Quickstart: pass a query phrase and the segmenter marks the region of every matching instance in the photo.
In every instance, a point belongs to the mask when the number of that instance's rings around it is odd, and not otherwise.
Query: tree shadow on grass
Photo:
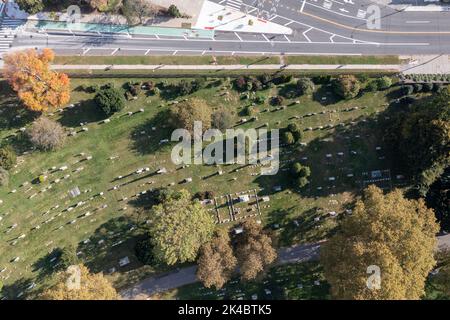
[[[144,231],[138,227],[130,217],[123,216],[111,219],[97,228],[93,234],[89,238],[88,242],[84,241],[80,242],[76,252],[83,252],[80,257],[84,259],[86,265],[94,272],[107,271],[112,268],[122,271],[126,271],[132,269],[133,265],[139,264],[134,254],[134,249],[136,241],[141,237]],[[130,264],[123,267],[119,267],[118,260],[126,256],[130,259]]]
[[[322,85],[314,92],[313,96],[313,100],[319,103],[324,106],[328,106],[336,103],[342,100],[340,97],[335,94],[331,86],[327,85]]]
[[[161,143],[162,140],[166,139],[170,140],[171,136],[172,129],[168,127],[164,128],[161,125],[167,123],[168,115],[168,110],[163,110],[165,111],[161,111],[156,115],[144,123],[138,126],[131,132],[132,146],[132,150],[142,155],[152,154],[157,151],[170,147],[171,143]]]
[[[0,291],[0,298],[3,297],[10,300],[25,300],[30,296],[32,291],[34,287],[34,283],[33,279],[29,278],[21,278],[11,284],[3,286]]]
[[[0,129],[5,130],[14,129],[18,129],[30,123],[40,116],[40,113],[31,111],[25,108],[19,100],[16,93],[12,91],[6,81],[0,81]]]
[[[52,276],[56,272],[60,270],[58,266],[58,259],[61,257],[62,251],[60,248],[56,248],[49,253],[41,257],[32,265],[33,269],[33,272],[39,272],[37,278],[38,281],[41,281]]]
[[[65,108],[61,115],[59,121],[63,126],[68,127],[76,127],[80,126],[80,123],[86,123],[97,122],[106,119],[107,117],[97,106],[93,98],[88,100],[84,100],[79,102],[79,104],[72,108]]]

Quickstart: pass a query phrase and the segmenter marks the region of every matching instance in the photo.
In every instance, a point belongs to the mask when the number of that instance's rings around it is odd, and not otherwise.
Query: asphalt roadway
[[[210,54],[225,55],[260,54],[267,55],[271,54],[348,55],[399,54],[410,55],[450,53],[450,12],[416,12],[404,11],[386,6],[380,6],[380,29],[373,29],[370,8],[374,3],[367,0],[257,0],[245,0],[242,10],[279,24],[286,25],[293,29],[293,35],[274,35],[225,32],[216,32],[215,37],[210,39],[196,39],[180,37],[132,36],[123,35],[93,34],[48,33],[44,34],[23,32],[18,35],[13,44],[13,48],[32,47],[40,48],[45,47],[53,48],[58,54],[77,55],[199,55]],[[225,0],[211,0],[219,3]]]

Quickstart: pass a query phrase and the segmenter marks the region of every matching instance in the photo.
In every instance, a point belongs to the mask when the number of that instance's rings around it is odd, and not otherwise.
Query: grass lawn
[[[76,135],[70,136],[62,149],[54,152],[31,151],[20,139],[20,129],[30,124],[35,115],[23,110],[4,83],[0,97],[0,138],[4,143],[10,142],[19,150],[18,165],[12,169],[9,185],[0,188],[1,209],[0,216],[0,280],[3,284],[2,294],[11,298],[24,297],[30,284],[37,282],[37,288],[48,282],[53,266],[53,249],[71,244],[76,247],[80,258],[95,271],[104,271],[119,289],[149,275],[169,270],[166,266],[141,266],[134,254],[134,242],[143,234],[141,208],[134,195],[149,189],[174,184],[171,188],[185,188],[193,192],[210,190],[220,195],[258,188],[259,195],[270,195],[270,202],[262,207],[262,221],[279,236],[279,246],[316,241],[325,238],[337,224],[337,220],[361,189],[365,171],[389,168],[389,160],[385,159],[383,146],[378,137],[374,118],[387,107],[389,92],[364,93],[358,98],[348,101],[338,100],[327,86],[319,87],[314,96],[286,99],[286,109],[278,111],[266,103],[257,107],[260,111],[257,121],[245,123],[242,128],[258,127],[266,123],[272,128],[282,128],[295,121],[303,130],[314,129],[304,132],[304,147],[283,148],[281,172],[273,177],[255,176],[259,169],[248,166],[235,173],[237,165],[223,166],[224,175],[215,175],[218,169],[213,166],[192,166],[182,169],[176,167],[170,160],[170,145],[160,145],[160,140],[171,137],[160,116],[167,108],[169,98],[148,95],[143,91],[137,100],[127,102],[126,109],[111,117],[111,123],[102,123],[103,116],[98,113],[92,101],[94,95],[77,90],[81,84],[105,84],[111,82],[120,88],[129,78],[93,79],[72,79],[72,106],[46,115],[58,121],[70,132],[75,131]],[[224,107],[236,113],[236,121],[240,118],[239,114],[250,101],[241,99],[239,93],[229,87],[227,80],[218,86],[216,79],[209,79],[207,87],[193,94],[206,100],[213,109]],[[292,160],[299,161],[311,167],[312,175],[310,186],[302,190],[292,189],[288,169]],[[67,192],[77,186],[82,194],[72,199]],[[119,258],[129,257],[131,263],[125,267],[118,267]],[[276,95],[279,89],[275,87],[262,92],[267,97]],[[36,184],[34,179],[43,174],[48,177],[46,183]],[[152,174],[162,166],[169,171],[164,175]],[[136,169],[149,167],[149,173],[136,174]],[[191,184],[180,184],[187,176],[194,178]],[[331,217],[328,212],[338,212],[338,217]],[[169,78],[167,82],[179,82],[179,79]],[[281,191],[274,191],[274,186],[281,186]]]
[[[124,56],[117,55],[108,57],[102,56],[57,56],[55,59],[54,64],[74,65],[112,65],[110,64],[119,65],[161,65],[208,65],[213,63],[212,57],[207,55],[203,56]],[[279,57],[245,56],[218,56],[216,57],[218,65],[224,65],[241,64],[245,65],[252,64],[280,64],[280,60]]]
[[[285,58],[286,64],[400,64],[401,62],[398,56],[391,55],[377,56],[325,56],[321,55],[317,56],[307,56],[299,55],[297,56],[286,56]]]
[[[221,289],[217,290],[213,288],[205,288],[202,284],[198,283],[184,286],[152,297],[154,299],[178,299],[182,300],[186,299],[203,300],[264,300],[301,300],[305,299],[314,300],[320,300],[329,299],[329,286],[324,279],[321,267],[317,262],[306,262],[304,263],[292,264],[274,267],[260,280],[242,283],[238,278],[234,278]]]

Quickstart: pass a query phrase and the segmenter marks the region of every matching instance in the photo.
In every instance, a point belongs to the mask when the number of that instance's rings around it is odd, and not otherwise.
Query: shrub
[[[284,102],[284,98],[283,97],[278,95],[278,96],[273,97],[271,101],[271,104],[275,106],[279,106],[280,105]]]
[[[172,4],[173,5],[170,5],[168,9],[168,13],[171,17],[175,18],[179,18],[183,16],[182,15],[177,7],[178,6],[176,6]]]
[[[350,99],[354,98],[359,94],[361,86],[360,87],[360,82],[357,80],[355,76],[351,75],[342,75],[333,81],[333,85],[334,91],[337,95],[345,99]]]
[[[440,83],[434,83],[433,87],[433,91],[435,92],[439,92],[443,89],[443,85]]]
[[[64,143],[66,136],[65,132],[62,126],[58,123],[47,118],[42,116],[34,122],[30,128],[26,132],[31,143],[36,147],[43,150],[53,150],[61,147]]]
[[[406,96],[411,95],[414,91],[414,87],[411,85],[405,85],[400,88],[400,90],[402,95]]]
[[[315,88],[314,83],[308,78],[302,78],[297,81],[297,86],[298,90],[301,95],[310,95],[314,92]]]
[[[331,79],[332,79],[331,76],[327,75],[319,75],[321,76],[316,76],[312,78],[313,83],[317,85],[325,85],[329,83],[330,83]]]
[[[292,81],[293,77],[292,75],[287,75],[283,74],[273,79],[272,82],[277,85],[282,84],[288,83]]]
[[[79,260],[76,254],[76,249],[72,246],[68,246],[61,249],[56,249],[57,251],[57,262],[56,269],[59,270],[67,270],[70,266],[78,264]]]
[[[266,96],[261,94],[259,94],[254,98],[254,102],[258,104],[264,104],[266,100]]]
[[[427,82],[428,83],[424,83],[423,86],[423,91],[426,92],[431,92],[433,89],[433,83]]]
[[[89,86],[88,86],[85,91],[88,93],[95,93],[100,89],[99,86],[100,85],[94,84]]]
[[[378,81],[376,80],[372,80],[367,84],[366,89],[368,91],[374,92],[378,90],[379,90]]]
[[[9,183],[9,175],[8,171],[1,167],[0,168],[0,186],[7,186]]]
[[[197,199],[201,201],[204,200],[208,199],[210,200],[214,199],[215,195],[216,194],[212,191],[201,191],[199,192],[198,192],[194,195],[193,199]]]
[[[378,90],[385,90],[391,87],[392,85],[392,80],[391,78],[387,76],[383,76],[383,77],[377,79]]]
[[[283,133],[282,138],[283,143],[290,145],[291,144],[295,143],[295,139],[292,133],[292,132],[287,131]]]
[[[212,117],[212,121],[213,127],[220,130],[224,130],[228,129],[232,127],[234,123],[234,118],[230,111],[229,111],[225,109],[221,109],[213,113]]]
[[[244,110],[244,114],[247,116],[253,116],[257,114],[258,113],[258,109],[251,105],[247,106]]]
[[[292,133],[301,131],[301,130],[300,126],[296,123],[292,123],[288,125],[287,129],[291,132],[292,132]]]
[[[311,171],[309,167],[301,165],[301,164],[297,162],[298,163],[294,163],[291,169],[292,174],[294,178],[294,185],[298,187],[298,188],[302,188],[308,184],[309,182],[308,178],[310,177],[311,173]]]
[[[10,145],[0,148],[0,167],[1,167],[7,170],[11,169],[16,163],[17,159],[16,154],[12,147]]]
[[[245,77],[243,76],[239,76],[234,82],[234,84],[235,88],[239,91],[245,91],[247,88],[247,81]]]
[[[415,93],[417,93],[421,92],[423,88],[422,84],[416,83],[414,85],[413,83],[413,88]]]
[[[114,113],[123,109],[125,105],[125,100],[123,94],[118,90],[114,88],[102,88],[95,97],[95,102],[102,112],[108,116]]]

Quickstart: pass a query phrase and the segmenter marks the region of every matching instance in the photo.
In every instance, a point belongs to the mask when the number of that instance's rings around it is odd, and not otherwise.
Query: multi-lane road
[[[42,34],[19,33],[11,46],[18,48],[23,47],[51,47],[61,54],[100,55],[203,54],[356,54],[437,54],[450,53],[450,11],[436,12],[420,12],[404,10],[404,7],[392,7],[380,4],[383,0],[347,0],[242,0],[241,10],[278,24],[287,26],[293,30],[292,35],[276,35],[235,32],[216,32],[213,38],[196,39],[185,37],[153,36],[138,36],[94,34],[47,33]],[[380,9],[379,29],[377,26],[376,8]],[[211,0],[225,5],[226,0]]]

